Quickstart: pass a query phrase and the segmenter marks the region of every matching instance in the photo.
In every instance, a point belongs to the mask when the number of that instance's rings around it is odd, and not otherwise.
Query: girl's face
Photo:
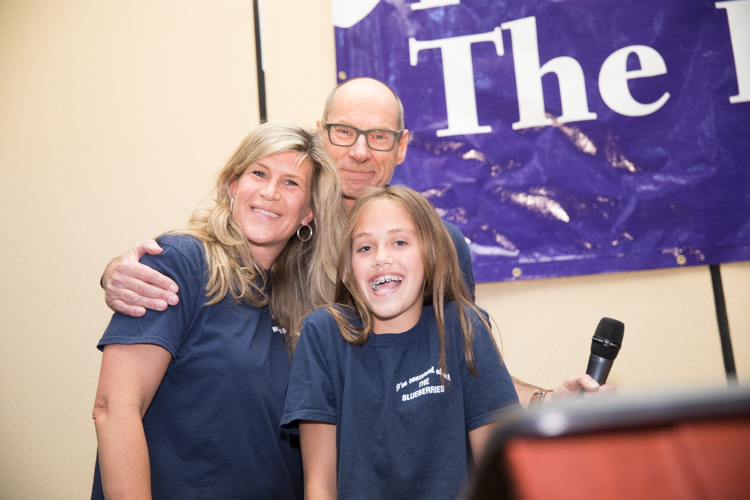
[[[353,231],[352,265],[354,277],[367,306],[374,316],[374,333],[402,333],[416,325],[421,315],[424,292],[425,272],[418,238],[413,224],[401,207],[392,201],[382,200],[373,203]]]
[[[309,190],[311,183],[313,168],[309,159],[298,164],[299,153],[294,152],[286,152],[266,157],[249,166],[243,174],[232,182],[230,188],[234,203],[232,214],[246,236],[255,257],[265,269],[269,269],[300,224],[308,224],[313,218],[311,207]]]

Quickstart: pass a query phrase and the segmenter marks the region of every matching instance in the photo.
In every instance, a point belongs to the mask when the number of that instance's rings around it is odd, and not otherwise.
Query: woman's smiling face
[[[269,269],[297,229],[300,224],[307,224],[313,219],[310,190],[312,179],[313,168],[310,160],[298,161],[299,154],[295,152],[287,152],[266,157],[254,163],[237,179],[232,182],[230,188],[231,195],[234,200],[232,215],[241,228],[248,241],[254,256],[265,269]]]
[[[421,315],[424,292],[425,273],[419,241],[413,224],[401,206],[390,200],[380,200],[373,204],[355,227],[352,236],[352,268],[358,288],[374,318],[374,333],[402,333],[416,325]]]

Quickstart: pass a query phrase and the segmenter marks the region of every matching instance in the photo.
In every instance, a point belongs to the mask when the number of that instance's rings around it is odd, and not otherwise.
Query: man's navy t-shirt
[[[443,220],[443,222],[453,241],[456,250],[460,268],[471,300],[475,300],[475,281],[471,256],[471,252],[465,238],[461,232],[456,226],[449,222]]]

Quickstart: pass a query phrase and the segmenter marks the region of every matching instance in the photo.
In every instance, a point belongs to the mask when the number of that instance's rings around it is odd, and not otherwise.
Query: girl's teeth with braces
[[[403,277],[399,276],[395,276],[387,275],[386,276],[382,276],[373,280],[372,285],[373,290],[377,292],[377,285],[387,282],[394,281],[402,281]]]

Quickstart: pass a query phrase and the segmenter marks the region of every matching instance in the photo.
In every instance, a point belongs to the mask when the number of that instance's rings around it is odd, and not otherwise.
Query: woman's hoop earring
[[[232,198],[234,197],[230,198],[230,215],[233,211],[234,198]]]
[[[301,224],[298,228],[296,232],[297,236],[300,241],[305,242],[309,241],[312,237],[313,235],[313,231],[312,227],[307,224]],[[300,231],[303,227],[308,229],[309,231],[309,235],[304,240],[300,235]]]

